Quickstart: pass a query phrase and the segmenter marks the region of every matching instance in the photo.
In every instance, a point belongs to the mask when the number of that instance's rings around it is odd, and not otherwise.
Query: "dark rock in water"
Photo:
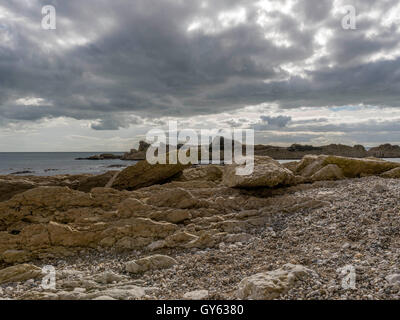
[[[108,168],[123,168],[127,167],[127,165],[113,164],[115,165],[110,165],[106,167]]]
[[[109,154],[101,154],[99,155],[95,155],[85,158],[77,158],[74,160],[109,160],[120,159],[123,157],[119,155]]]
[[[22,171],[19,171],[11,173],[13,175],[28,174],[32,174],[35,172],[33,171],[26,170]]]

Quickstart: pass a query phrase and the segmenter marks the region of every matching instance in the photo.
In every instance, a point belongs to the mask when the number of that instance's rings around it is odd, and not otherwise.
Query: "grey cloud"
[[[117,130],[120,128],[127,128],[132,125],[138,124],[142,124],[143,122],[140,118],[132,116],[118,117],[109,116],[105,116],[96,123],[91,123],[91,128],[95,130]]]
[[[205,9],[201,5],[203,1],[164,1],[146,0],[124,1],[88,0],[83,2],[77,0],[61,1],[49,0],[44,4],[54,4],[57,10],[58,23],[56,31],[44,31],[40,27],[42,1],[32,0],[30,7],[19,1],[4,0],[0,5],[21,19],[6,19],[1,25],[0,36],[9,40],[0,43],[0,117],[6,121],[31,121],[62,116],[97,121],[91,125],[94,130],[115,130],[137,124],[133,118],[125,119],[126,115],[155,119],[167,116],[187,117],[200,114],[205,115],[229,111],[253,104],[276,102],[282,109],[303,106],[327,106],[366,103],[372,105],[398,107],[400,87],[400,58],[387,61],[364,62],[370,55],[396,48],[399,36],[398,26],[382,27],[375,20],[361,19],[355,32],[342,30],[338,19],[332,15],[332,1],[297,1],[294,17],[281,12],[264,13],[269,21],[274,19],[273,31],[291,43],[290,47],[280,46],[264,36],[270,29],[255,23],[260,13],[254,5],[255,1],[210,1]],[[246,22],[210,33],[203,29],[187,32],[188,26],[195,21],[208,19],[217,26],[219,13],[244,6],[247,14]],[[330,28],[334,34],[327,44],[328,55],[315,62],[315,68],[307,70],[307,78],[289,74],[282,66],[288,63],[301,66],[319,49],[314,37],[322,27]],[[390,10],[398,1],[354,1],[360,12],[373,9]],[[39,97],[52,105],[26,106],[17,105],[15,101],[25,97]],[[290,119],[267,119],[258,126],[285,127]],[[374,26],[380,36],[375,39],[366,38],[366,30]],[[298,26],[302,23],[306,24],[304,30]]]

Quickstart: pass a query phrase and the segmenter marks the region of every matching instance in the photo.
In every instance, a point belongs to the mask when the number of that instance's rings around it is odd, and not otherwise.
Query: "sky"
[[[15,151],[124,151],[135,147],[151,128],[164,128],[169,120],[177,120],[179,129],[247,128],[255,130],[256,143],[286,146],[296,143],[318,145],[333,143],[375,145],[383,143],[400,144],[400,2],[396,0],[198,0],[1,0],[0,5],[0,152]],[[56,30],[47,30],[42,28],[42,8],[51,4],[56,10]],[[344,29],[342,21],[348,14],[345,8],[352,5],[356,13],[356,29]]]

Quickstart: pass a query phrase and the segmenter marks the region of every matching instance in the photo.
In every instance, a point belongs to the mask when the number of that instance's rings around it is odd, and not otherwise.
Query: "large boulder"
[[[249,175],[237,175],[236,170],[239,166],[235,164],[225,166],[223,178],[223,183],[229,187],[245,188],[268,187],[275,187],[281,185],[290,185],[295,183],[296,179],[293,173],[288,169],[279,164],[279,162],[267,156],[254,157],[254,171]]]
[[[122,190],[124,189],[129,190],[133,190],[161,183],[176,175],[181,172],[186,168],[190,166],[190,164],[186,165],[180,163],[174,164],[156,164],[152,165],[145,160],[141,160],[135,165],[127,168],[121,171],[116,177],[113,182],[111,186],[116,189]]]
[[[239,299],[262,300],[269,300],[278,298],[282,294],[286,292],[295,285],[296,281],[305,279],[308,277],[317,275],[311,270],[301,265],[285,264],[282,268],[272,271],[264,273],[259,273],[243,279],[240,283],[237,292],[237,296]]]
[[[29,264],[21,264],[13,266],[0,270],[0,284],[14,282],[20,282],[39,277],[42,273],[41,269],[33,265]]]

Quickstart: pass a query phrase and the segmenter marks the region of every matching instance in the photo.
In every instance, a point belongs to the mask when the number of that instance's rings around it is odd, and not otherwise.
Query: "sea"
[[[46,176],[72,174],[100,174],[112,170],[121,170],[128,166],[133,165],[138,161],[126,161],[117,159],[109,160],[76,160],[76,158],[86,158],[95,155],[109,152],[0,152],[0,175],[14,174],[15,175],[29,175]],[[384,160],[400,163],[400,158],[391,158]],[[115,155],[122,155],[124,152],[111,152]],[[282,163],[289,162],[295,160],[278,160]]]
[[[126,161],[117,159],[109,160],[76,160],[76,158],[86,158],[98,154],[111,152],[0,152],[0,175],[14,174],[17,175],[32,175],[43,176],[86,173],[93,174],[100,174],[112,170],[120,170],[134,164],[138,161]],[[122,155],[124,152],[112,152],[112,154],[118,155]]]

